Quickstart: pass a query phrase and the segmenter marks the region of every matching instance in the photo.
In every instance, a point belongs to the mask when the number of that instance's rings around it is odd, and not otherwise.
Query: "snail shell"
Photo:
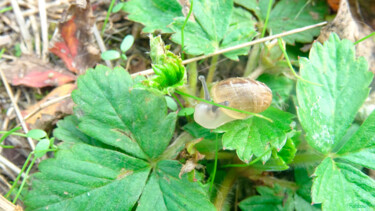
[[[212,87],[211,91],[214,102],[238,109],[254,113],[258,113],[267,109],[270,105],[272,101],[272,91],[263,83],[247,78],[229,78],[218,83]],[[194,118],[197,123],[206,128],[214,129],[228,122],[238,119],[244,119],[250,116],[246,114],[217,107],[213,105],[205,103],[199,103],[195,109]],[[203,75],[198,78],[202,81],[202,83],[205,93],[206,100],[210,100],[207,87]]]
[[[214,102],[229,102],[228,106],[234,108],[254,113],[259,113],[267,109],[270,105],[272,101],[272,92],[264,83],[247,78],[231,78],[221,81],[212,87],[211,91]],[[245,119],[249,115],[226,109],[222,109],[223,112],[229,116],[236,119]]]

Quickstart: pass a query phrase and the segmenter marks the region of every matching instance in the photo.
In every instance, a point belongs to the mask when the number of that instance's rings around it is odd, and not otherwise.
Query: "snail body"
[[[231,78],[221,81],[212,87],[211,91],[214,102],[238,109],[254,113],[259,113],[267,109],[270,105],[272,101],[272,92],[264,83],[248,78]],[[197,123],[206,128],[210,129],[214,129],[230,121],[238,119],[244,119],[249,117],[250,115],[222,108],[206,103],[199,103],[195,109],[194,118]],[[206,101],[210,99],[203,75],[198,78],[202,83],[204,89]]]

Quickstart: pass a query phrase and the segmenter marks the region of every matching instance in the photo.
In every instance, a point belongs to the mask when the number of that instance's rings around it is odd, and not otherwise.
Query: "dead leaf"
[[[93,38],[92,27],[95,22],[95,18],[92,13],[91,3],[87,0],[86,8],[81,8],[81,5],[74,4],[69,8],[66,16],[71,16],[70,19],[59,24],[59,33],[53,38],[52,47],[50,51],[62,59],[69,70],[78,74],[79,75],[84,73],[89,68],[93,67],[100,59],[100,52],[93,43]],[[65,16],[64,20],[67,20]]]
[[[337,11],[339,7],[340,0],[327,0],[327,2],[333,11]]]
[[[48,63],[43,62],[42,60],[36,57],[32,56],[24,56],[8,64],[4,63],[1,66],[4,71],[6,77],[9,82],[13,85],[24,85],[29,87],[40,88],[50,86],[57,86],[65,84],[72,81],[76,81],[76,76],[69,72],[60,68],[55,67]]]
[[[374,19],[365,21],[363,18],[363,11],[367,11],[371,8],[375,7],[375,1],[359,0],[342,0],[340,3],[338,12],[334,20],[322,28],[320,36],[318,37],[318,41],[323,42],[328,39],[330,33],[334,32],[338,34],[341,39],[348,39],[354,42],[357,41],[373,32],[373,30],[368,24],[374,23]],[[356,55],[365,57],[369,64],[369,67],[372,72],[375,73],[375,42],[373,37],[365,40],[356,45]],[[360,7],[360,2],[367,2],[365,6],[369,8],[364,8]]]
[[[73,114],[73,109],[74,103],[70,97],[64,100],[63,100],[44,108],[25,121],[30,129],[38,128],[41,129],[46,129],[59,119],[68,114]],[[26,110],[21,112],[24,117],[30,113],[39,108],[43,107],[42,105],[49,101],[69,94],[76,88],[76,84],[65,84],[54,89],[42,100],[30,107]]]

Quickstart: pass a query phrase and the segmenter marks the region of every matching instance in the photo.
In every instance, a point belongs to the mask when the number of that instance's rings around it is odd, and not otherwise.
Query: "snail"
[[[229,78],[218,83],[212,87],[211,92],[214,102],[237,109],[255,113],[259,113],[265,110],[270,106],[272,99],[272,92],[264,83],[248,78],[236,77],[238,78]],[[214,129],[228,122],[239,119],[244,119],[249,117],[250,115],[222,108],[202,102],[195,106],[194,120],[200,125],[209,129]],[[205,80],[204,76],[199,76],[199,79],[202,83],[205,99],[209,101],[211,100]]]

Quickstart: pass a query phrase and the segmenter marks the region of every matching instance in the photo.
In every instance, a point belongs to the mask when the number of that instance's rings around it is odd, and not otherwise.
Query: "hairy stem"
[[[231,189],[237,178],[237,172],[235,169],[231,169],[227,174],[222,182],[218,191],[215,199],[214,204],[218,211],[219,210],[223,210],[224,204],[225,206],[225,201]]]
[[[211,84],[213,80],[215,73],[216,69],[219,56],[220,55],[216,55],[212,57],[211,61],[211,65],[209,69],[206,82],[207,84]]]

